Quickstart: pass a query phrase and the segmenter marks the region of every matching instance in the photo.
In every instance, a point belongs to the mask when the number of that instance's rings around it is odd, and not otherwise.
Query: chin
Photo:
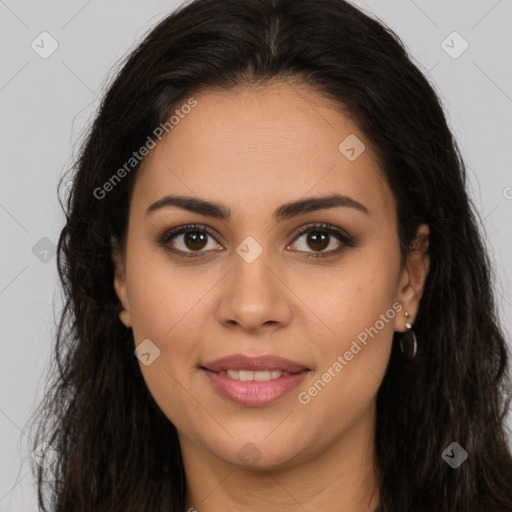
[[[245,468],[249,470],[260,471],[267,471],[287,468],[292,467],[298,463],[301,458],[299,452],[297,452],[298,444],[291,439],[276,438],[271,441],[263,435],[257,436],[252,440],[245,434],[243,439],[238,441],[231,440],[229,447],[224,445],[222,451],[212,450],[212,453],[226,462],[237,466],[242,469]]]

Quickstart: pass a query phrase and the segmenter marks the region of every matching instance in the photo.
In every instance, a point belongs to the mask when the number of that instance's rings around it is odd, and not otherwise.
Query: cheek
[[[134,332],[139,334],[135,339],[153,338],[165,346],[177,338],[177,333],[181,333],[179,339],[185,341],[193,337],[194,317],[201,308],[199,303],[203,300],[211,286],[210,280],[197,271],[190,270],[186,271],[173,265],[169,260],[159,255],[151,258],[151,254],[134,251],[131,265],[127,269],[127,277],[129,292],[130,311]],[[141,265],[142,260],[150,263]],[[183,337],[183,332],[190,334]]]
[[[379,320],[392,306],[396,299],[399,256],[392,254],[379,260],[362,254],[357,254],[336,271],[325,275],[317,274],[313,280],[310,275],[303,275],[294,288],[298,295],[306,298],[307,304],[326,328],[328,345],[332,350],[341,348],[378,321],[378,329],[388,334],[393,331],[393,321],[395,310],[391,308],[383,324]]]
[[[153,349],[157,355],[151,364],[146,365],[139,361],[139,365],[144,379],[150,393],[164,414],[177,428],[186,430],[190,427],[188,418],[201,417],[202,412],[197,402],[191,398],[189,392],[191,372],[196,372],[195,367],[199,358],[197,341],[200,337],[200,324],[198,316],[199,308],[194,306],[205,291],[188,286],[182,286],[183,282],[176,278],[171,279],[154,266],[152,270],[139,275],[132,283],[130,302],[131,307],[133,331],[137,346],[147,339],[151,340]]]
[[[333,294],[332,299],[323,309],[322,319],[330,327],[331,333],[322,339],[319,349],[321,353],[318,357],[325,369],[331,367],[342,357],[343,372],[346,377],[350,373],[352,382],[361,380],[364,372],[359,371],[361,367],[370,370],[380,377],[384,374],[391,348],[394,328],[394,320],[398,303],[393,303],[393,295],[390,289],[374,286],[370,289],[364,290],[357,286],[353,288],[345,287],[343,293]]]
[[[316,348],[318,364],[313,375],[299,391],[297,398],[307,417],[316,418],[315,422],[304,424],[304,436],[314,436],[318,421],[323,425],[325,438],[333,438],[342,430],[347,430],[364,416],[374,401],[386,370],[391,352],[395,317],[398,304],[394,302],[394,290],[392,280],[386,279],[358,280],[354,274],[345,284],[342,290],[332,293],[330,301],[323,306],[322,318],[334,332],[321,339]]]
[[[317,360],[321,362],[314,377],[322,379],[318,387],[324,397],[318,400],[326,404],[331,400],[345,406],[352,401],[355,395],[359,399],[369,401],[377,391],[388,364],[392,344],[394,328],[394,319],[402,307],[396,300],[396,284],[399,267],[399,253],[395,247],[389,246],[389,251],[381,250],[379,258],[366,254],[358,256],[357,261],[347,265],[335,279],[322,278],[317,284],[324,282],[323,293],[310,294],[308,304],[314,312],[318,312],[322,323],[328,328],[315,346]],[[325,382],[329,392],[323,391]]]
[[[138,251],[134,244],[127,267],[127,278],[131,318],[136,346],[148,338],[155,347],[155,351],[158,355],[150,365],[140,364],[141,371],[151,393],[167,415],[176,410],[183,410],[180,402],[188,397],[182,386],[188,387],[191,371],[195,371],[201,357],[199,340],[204,339],[204,320],[209,303],[209,293],[219,278],[200,271],[196,268],[185,270],[174,265],[167,258],[152,254],[147,250]],[[186,408],[195,406],[191,402]]]

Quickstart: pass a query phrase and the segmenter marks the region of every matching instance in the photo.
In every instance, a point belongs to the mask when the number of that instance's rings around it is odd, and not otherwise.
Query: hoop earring
[[[408,320],[405,324],[408,330],[401,335],[400,340],[400,347],[401,351],[408,360],[412,360],[415,356],[417,351],[417,339],[415,333],[409,320],[410,316],[408,312],[405,312],[405,315]]]

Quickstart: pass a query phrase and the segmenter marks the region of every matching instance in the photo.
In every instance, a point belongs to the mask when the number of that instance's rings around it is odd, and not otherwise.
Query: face
[[[406,310],[414,320],[429,264],[425,250],[412,255],[401,269],[395,197],[381,175],[369,141],[350,120],[309,86],[280,84],[261,88],[195,94],[196,105],[148,155],[136,180],[131,201],[125,255],[114,255],[116,270],[114,285],[123,307],[121,322],[132,327],[136,346],[142,346],[141,370],[152,396],[177,429],[184,451],[238,465],[257,460],[258,467],[275,468],[300,463],[364,430],[374,428],[376,395],[390,357],[393,331],[405,331]],[[170,196],[192,198],[196,201],[171,201]],[[333,195],[331,202],[311,201]],[[422,225],[419,234],[428,235],[428,228]],[[235,359],[214,362],[235,354]]]

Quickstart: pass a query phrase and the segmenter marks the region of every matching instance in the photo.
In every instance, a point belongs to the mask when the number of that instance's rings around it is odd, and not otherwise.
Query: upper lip
[[[234,354],[206,363],[201,367],[217,373],[221,371],[232,370],[262,371],[267,370],[281,371],[289,373],[295,373],[310,369],[301,364],[275,355],[267,355],[252,357],[241,354]]]

